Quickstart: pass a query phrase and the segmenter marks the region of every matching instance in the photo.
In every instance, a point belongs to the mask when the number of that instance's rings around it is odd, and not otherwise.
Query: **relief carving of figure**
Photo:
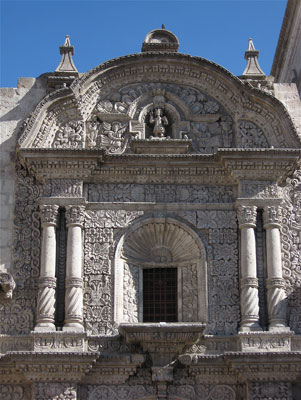
[[[103,122],[102,127],[102,133],[100,139],[100,145],[103,146],[107,147],[109,153],[117,153],[121,151],[122,150],[125,139],[123,135],[127,129],[127,125],[122,124],[119,122],[114,122],[110,123],[106,122]]]
[[[81,121],[69,121],[69,122],[61,126],[56,133],[52,146],[54,148],[68,148],[75,149],[82,148],[83,134],[83,126]]]
[[[150,114],[150,118],[149,120],[150,124],[154,124],[153,133],[155,137],[163,138],[165,135],[166,130],[164,126],[168,125],[168,121],[167,117],[163,115],[163,110],[159,108],[157,108]]]

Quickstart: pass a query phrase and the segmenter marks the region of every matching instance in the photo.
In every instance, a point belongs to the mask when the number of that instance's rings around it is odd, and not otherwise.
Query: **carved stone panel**
[[[175,400],[205,400],[218,399],[233,400],[237,399],[235,389],[228,385],[201,385],[203,384],[195,385],[175,385],[173,384],[168,387],[169,398]]]
[[[101,211],[86,211],[84,227],[85,233],[84,260],[84,321],[88,333],[93,334],[112,334],[117,332],[113,322],[113,279],[112,264],[114,260],[114,235],[118,229],[128,227],[129,223],[143,213],[139,212],[129,212],[122,210],[115,211],[111,210]]]
[[[238,125],[237,142],[238,147],[247,148],[266,148],[270,146],[264,134],[260,128],[253,123],[248,121],[240,121]]]
[[[287,178],[286,186],[283,190],[284,193],[285,205],[282,209],[282,244],[283,266],[283,277],[286,282],[286,289],[288,293],[289,325],[296,333],[301,333],[301,316],[300,312],[301,308],[301,231],[301,170],[297,170],[288,180]]]
[[[291,383],[279,382],[252,382],[248,384],[249,396],[250,400],[269,400],[271,399],[276,400],[280,400],[284,399],[289,400],[293,400],[291,387]]]
[[[72,383],[73,384],[63,383],[34,383],[34,399],[37,400],[77,400],[77,385]]]
[[[155,387],[148,385],[101,385],[95,386],[89,385],[86,389],[87,400],[143,400],[144,398],[150,400],[156,400],[156,391]]]
[[[1,334],[26,334],[33,330],[36,310],[36,304],[38,285],[38,278],[40,270],[40,218],[39,214],[38,201],[41,191],[41,187],[27,171],[17,164],[16,169],[16,189],[15,212],[14,226],[13,249],[13,268],[12,272],[16,285],[13,297],[10,301],[5,301],[1,302],[0,306]]]
[[[138,202],[160,202],[164,203],[168,202],[189,203],[230,203],[234,201],[235,197],[235,188],[232,186],[217,186],[193,185],[185,185],[135,184],[88,184],[88,200],[92,202],[109,202],[113,201]]]

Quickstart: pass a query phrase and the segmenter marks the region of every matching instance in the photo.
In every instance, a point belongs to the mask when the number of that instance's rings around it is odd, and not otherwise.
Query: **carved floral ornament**
[[[166,123],[164,136],[172,139],[188,137],[193,143],[193,151],[211,153],[213,151],[207,147],[229,147],[234,146],[257,147],[286,147],[295,148],[301,145],[289,116],[280,102],[267,93],[247,86],[222,68],[205,60],[175,54],[169,55],[176,60],[165,61],[164,54],[154,63],[151,54],[146,54],[127,57],[127,65],[123,65],[123,58],[106,63],[86,74],[67,90],[63,89],[54,92],[42,100],[28,121],[19,143],[21,148],[47,148],[58,149],[67,148],[76,149],[100,147],[109,153],[122,153],[130,138],[138,135],[140,139],[151,136],[150,131],[154,129],[150,122],[151,113],[160,109]],[[237,127],[233,125],[233,119],[242,118]],[[161,83],[143,81],[146,76],[156,82],[160,79]],[[201,144],[194,136],[198,131]],[[187,65],[187,57],[191,62],[191,66]],[[205,140],[210,138],[213,145],[209,146],[209,140]],[[186,62],[182,64],[184,57]]]

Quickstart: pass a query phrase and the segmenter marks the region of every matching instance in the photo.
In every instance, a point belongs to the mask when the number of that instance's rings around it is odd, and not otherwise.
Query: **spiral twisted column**
[[[257,207],[255,206],[238,206],[237,210],[237,214],[241,236],[241,255],[240,259],[241,293],[241,318],[240,331],[244,332],[249,331],[257,331],[262,330],[259,324],[259,306],[258,285],[256,259],[256,245],[254,228],[256,227]]]
[[[55,330],[54,318],[55,316],[55,300],[56,280],[55,276],[56,262],[56,229],[59,206],[55,205],[40,205],[40,212],[42,231],[42,237],[41,260],[38,297],[37,316],[37,322],[35,327],[35,331],[44,331]]]
[[[84,220],[85,209],[84,206],[66,206],[66,218],[68,231],[67,238],[67,249],[66,272],[65,310],[65,321],[63,330],[82,331],[83,329],[83,289],[82,266],[82,258],[83,254],[82,245],[82,228]]]
[[[278,330],[288,330],[286,317],[287,309],[287,297],[285,291],[285,283],[282,274],[281,242],[280,230],[281,226],[281,207],[277,206],[266,206],[264,209],[263,219],[264,217],[264,227],[266,231],[267,270],[267,278],[266,282],[267,294],[267,303],[268,307],[269,327],[269,331]]]

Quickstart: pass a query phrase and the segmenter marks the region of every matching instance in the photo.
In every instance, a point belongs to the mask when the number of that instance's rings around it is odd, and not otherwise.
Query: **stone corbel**
[[[13,294],[13,290],[14,290],[16,285],[14,280],[11,274],[2,272],[1,274],[0,272],[0,285],[2,289],[1,293],[1,297],[5,299],[11,299]]]

